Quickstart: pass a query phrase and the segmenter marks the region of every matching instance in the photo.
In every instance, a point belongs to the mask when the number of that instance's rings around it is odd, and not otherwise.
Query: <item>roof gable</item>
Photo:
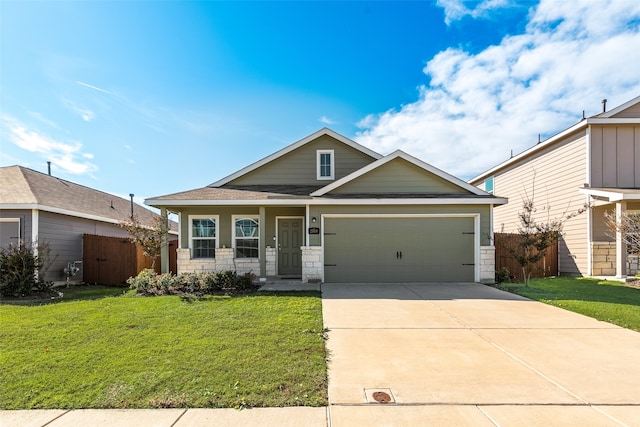
[[[208,187],[219,187],[229,184],[237,185],[258,184],[297,184],[310,185],[317,184],[316,173],[316,151],[321,149],[336,150],[335,160],[336,178],[344,176],[383,156],[327,128],[324,128],[210,185]]]
[[[606,112],[600,114],[596,117],[605,118],[640,118],[640,95]]]
[[[311,196],[319,196],[345,194],[364,194],[405,195],[409,194],[420,195],[468,195],[489,196],[489,194],[455,177],[400,150],[398,150],[347,176],[312,193]]]

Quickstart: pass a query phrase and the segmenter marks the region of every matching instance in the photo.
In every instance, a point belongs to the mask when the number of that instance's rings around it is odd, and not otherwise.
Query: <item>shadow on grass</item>
[[[130,290],[126,287],[122,287],[99,285],[75,285],[68,287],[57,287],[41,292],[37,292],[31,295],[20,297],[4,297],[0,298],[0,305],[11,305],[36,306],[61,303],[80,300],[95,300],[110,297],[117,297],[127,294]]]

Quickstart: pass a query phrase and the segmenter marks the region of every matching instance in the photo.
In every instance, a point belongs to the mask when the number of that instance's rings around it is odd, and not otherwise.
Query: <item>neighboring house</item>
[[[178,272],[216,270],[235,270],[241,273],[252,272],[263,280],[269,277],[300,278],[304,281],[343,282],[494,281],[494,255],[491,220],[493,206],[506,203],[506,199],[495,197],[401,151],[382,156],[331,130],[325,128],[206,187],[148,199],[144,203],[179,215]]]
[[[30,244],[34,242],[45,242],[50,246],[52,263],[44,279],[56,282],[66,280],[65,268],[69,262],[79,261],[83,260],[83,234],[119,237],[129,237],[128,232],[118,226],[119,222],[130,220],[132,207],[135,216],[142,224],[151,225],[158,215],[143,207],[128,200],[20,166],[0,167],[0,246],[4,247],[11,243],[24,242]],[[80,270],[71,280],[82,281],[83,277],[82,265],[78,264]]]
[[[519,224],[518,213],[522,210],[524,198],[529,198],[534,201],[538,221],[559,218],[576,211],[586,204],[591,205],[590,209],[566,222],[559,244],[559,270],[561,274],[592,276],[616,276],[622,278],[627,274],[637,272],[637,260],[631,263],[632,257],[628,258],[623,239],[612,234],[606,226],[604,215],[606,211],[631,212],[640,212],[640,96],[609,111],[587,118],[516,156],[473,178],[468,182],[485,190],[509,199],[509,205],[497,207],[494,212],[494,228],[496,232],[514,232]]]

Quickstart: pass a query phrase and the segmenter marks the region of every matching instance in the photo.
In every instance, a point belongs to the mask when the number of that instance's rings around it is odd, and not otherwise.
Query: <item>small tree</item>
[[[160,256],[162,248],[167,245],[166,237],[169,230],[169,224],[167,215],[161,215],[154,218],[150,226],[143,225],[139,220],[137,216],[133,216],[131,220],[121,222],[119,226],[128,231],[133,242],[141,246],[143,253],[152,258],[152,269],[155,269],[155,263],[158,256]]]
[[[525,287],[529,286],[532,268],[538,262],[545,257],[548,248],[557,243],[560,237],[565,222],[570,219],[586,211],[589,205],[585,205],[577,211],[569,214],[565,213],[560,219],[556,219],[538,222],[535,217],[537,210],[532,199],[526,198],[523,202],[523,210],[518,215],[520,225],[517,231],[519,238],[510,244],[505,244],[505,248],[510,256],[521,266]]]
[[[627,251],[630,253],[640,254],[640,213],[634,213],[622,212],[619,222],[615,211],[607,211],[604,215],[606,224],[613,237],[618,232],[620,232],[627,245]]]

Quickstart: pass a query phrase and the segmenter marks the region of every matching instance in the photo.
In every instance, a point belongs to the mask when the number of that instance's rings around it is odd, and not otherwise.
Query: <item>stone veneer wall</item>
[[[616,242],[592,242],[592,276],[616,276]],[[632,276],[640,272],[640,256],[628,254],[626,262],[627,276]]]
[[[318,246],[302,246],[302,281],[305,283],[314,282],[318,282],[322,280],[323,267],[322,258],[322,247]]]
[[[181,248],[177,250],[177,273],[215,271],[223,271],[228,270],[235,271],[239,274],[252,273],[259,277],[260,271],[259,259],[254,259],[234,258],[234,250],[231,248],[220,248],[216,249],[216,255],[215,259],[191,259],[189,248]],[[276,256],[274,248],[267,248],[266,253],[266,259],[267,275],[275,275],[275,264]]]
[[[616,276],[616,242],[592,242],[592,276]]]
[[[488,283],[492,284],[495,283],[495,246],[480,246],[480,283]]]

